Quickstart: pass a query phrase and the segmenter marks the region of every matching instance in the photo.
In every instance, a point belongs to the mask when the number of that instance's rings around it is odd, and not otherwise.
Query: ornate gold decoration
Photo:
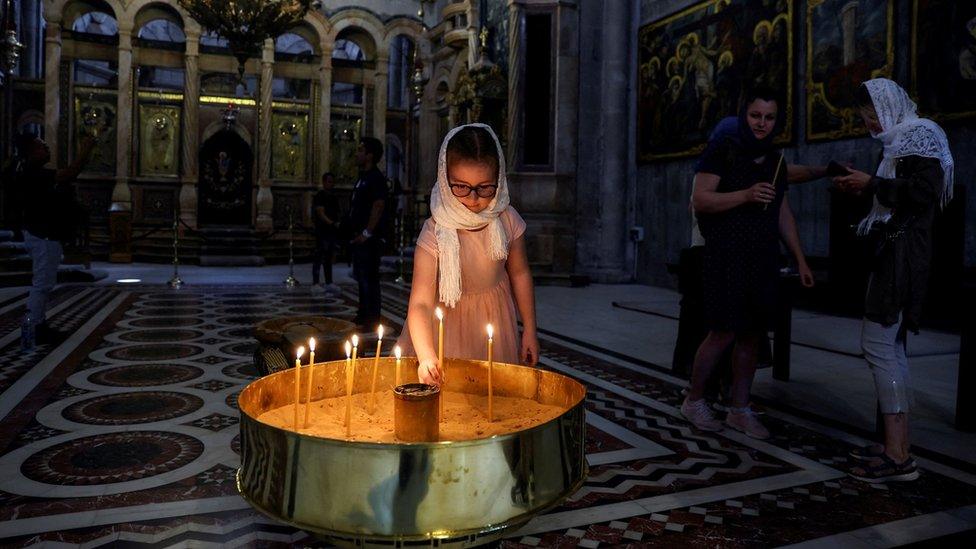
[[[308,139],[308,115],[275,112],[272,116],[272,128],[274,133],[272,151],[272,178],[282,180],[304,180],[306,172],[306,155]]]
[[[178,175],[178,146],[180,131],[181,108],[177,106],[141,104],[139,110],[140,127],[139,132],[139,169],[140,175],[163,175],[174,176]]]
[[[76,144],[80,142],[81,137],[87,134],[98,138],[90,160],[86,166],[86,172],[114,174],[116,161],[115,133],[116,125],[116,99],[114,94],[107,94],[97,95],[92,92],[85,95],[76,95],[75,100],[74,125],[74,134],[76,138]]]

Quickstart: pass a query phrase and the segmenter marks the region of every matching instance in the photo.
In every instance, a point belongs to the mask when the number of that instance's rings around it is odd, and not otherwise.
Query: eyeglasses
[[[468,197],[474,191],[479,198],[490,198],[495,196],[498,185],[479,185],[474,187],[463,184],[449,184],[453,195],[460,198]]]

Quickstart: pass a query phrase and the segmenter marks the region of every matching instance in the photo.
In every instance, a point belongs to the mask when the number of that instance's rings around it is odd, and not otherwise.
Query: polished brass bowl
[[[400,541],[438,540],[438,545],[470,546],[496,539],[569,496],[580,487],[586,476],[584,407],[585,387],[576,381],[553,372],[510,364],[494,363],[494,395],[527,398],[565,409],[557,418],[527,429],[481,439],[419,443],[354,442],[306,435],[257,421],[262,413],[294,402],[294,373],[289,371],[278,372],[251,383],[239,396],[242,464],[237,479],[239,492],[255,508],[269,516],[343,545],[388,545]],[[483,395],[487,393],[487,362],[447,359],[447,391]],[[345,394],[345,360],[315,364],[312,401]],[[369,392],[373,358],[356,360],[354,393]],[[394,359],[380,359],[377,387],[389,388],[393,386]],[[403,359],[401,382],[416,381],[416,359]],[[299,392],[304,402],[308,377],[304,368]],[[392,391],[385,389],[378,398],[392,398]]]

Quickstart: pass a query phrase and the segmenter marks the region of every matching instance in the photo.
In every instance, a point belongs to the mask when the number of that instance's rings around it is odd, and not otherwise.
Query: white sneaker
[[[686,397],[680,408],[681,414],[697,428],[703,431],[718,431],[722,430],[722,424],[714,416],[705,399],[693,401]]]
[[[731,407],[725,421],[726,425],[753,438],[762,440],[770,437],[770,433],[758,419],[755,413],[749,407],[741,409]]]

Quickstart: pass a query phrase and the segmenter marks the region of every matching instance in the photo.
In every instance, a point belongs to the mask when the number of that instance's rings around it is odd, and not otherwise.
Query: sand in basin
[[[523,430],[550,421],[565,412],[565,408],[541,404],[531,399],[502,397],[493,397],[495,422],[489,422],[487,415],[487,396],[452,392],[447,392],[444,407],[444,415],[439,426],[440,440],[454,441],[476,439]],[[309,411],[309,424],[307,428],[303,424],[305,403],[299,405],[299,433],[326,438],[376,442],[397,442],[394,433],[393,410],[394,399],[392,391],[376,392],[376,412],[371,415],[367,411],[369,393],[353,394],[351,436],[347,438],[344,424],[346,397],[329,398],[312,402]],[[261,414],[258,418],[259,422],[294,431],[294,405],[290,404]]]

